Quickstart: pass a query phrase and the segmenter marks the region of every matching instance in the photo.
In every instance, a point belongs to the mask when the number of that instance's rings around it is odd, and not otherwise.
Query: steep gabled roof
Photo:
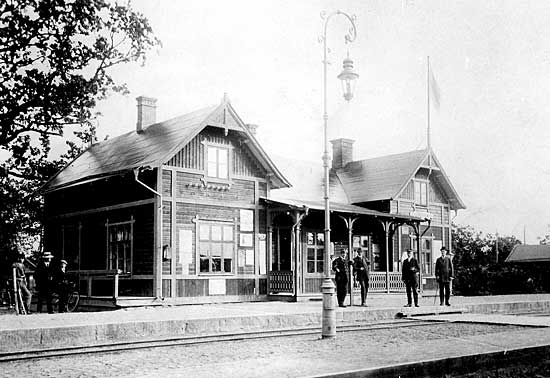
[[[516,245],[512,250],[504,262],[550,262],[550,245]]]
[[[395,198],[402,189],[416,172],[419,167],[426,156],[428,150],[419,150],[409,152],[356,161],[350,162],[344,167],[338,170],[337,174],[343,184],[351,203],[358,203],[391,199]]]
[[[428,157],[432,159],[431,165],[435,168],[431,174],[442,188],[449,199],[452,209],[463,209],[465,206],[436,158],[432,150],[424,149],[351,162],[336,172],[349,198],[351,203],[358,203],[394,199],[402,192],[421,167],[429,168]]]
[[[228,101],[225,98],[222,104],[205,108],[162,122],[151,125],[146,128],[140,133],[133,131],[93,145],[85,151],[49,180],[42,189],[49,190],[84,181],[142,167],[158,167],[167,161],[207,126],[228,127],[245,135],[251,141],[248,145],[253,154],[271,175],[274,187],[284,187],[290,184],[281,174],[254,137],[249,131]],[[216,121],[222,112],[226,112],[233,116],[234,121],[231,126],[226,126]]]

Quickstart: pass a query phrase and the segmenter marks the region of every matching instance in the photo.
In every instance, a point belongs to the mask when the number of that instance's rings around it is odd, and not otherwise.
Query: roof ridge
[[[425,149],[421,149],[408,151],[404,152],[391,154],[387,155],[384,155],[373,157],[351,161],[350,163],[368,161],[379,159],[391,158],[393,157],[416,153],[425,153],[429,150],[426,147]]]

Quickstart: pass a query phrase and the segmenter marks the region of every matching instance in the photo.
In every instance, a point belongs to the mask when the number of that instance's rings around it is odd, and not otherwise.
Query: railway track
[[[87,354],[104,353],[139,349],[191,345],[219,342],[251,340],[257,339],[279,337],[287,337],[320,334],[320,325],[290,329],[282,329],[218,334],[195,336],[187,336],[142,340],[109,343],[86,346],[77,346],[9,352],[0,352],[0,362],[67,356],[81,354]],[[432,326],[433,322],[408,318],[382,322],[357,324],[351,323],[342,323],[337,326],[337,332],[348,332],[378,330],[393,328]]]

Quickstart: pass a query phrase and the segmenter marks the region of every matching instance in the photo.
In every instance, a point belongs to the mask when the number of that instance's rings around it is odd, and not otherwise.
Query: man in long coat
[[[403,261],[402,268],[402,279],[406,286],[407,298],[407,302],[406,307],[412,307],[412,300],[414,297],[414,303],[415,307],[419,307],[418,302],[418,295],[417,291],[418,283],[417,273],[419,272],[419,266],[417,261],[412,254],[412,250],[407,248],[407,258]]]
[[[346,251],[342,249],[341,255],[334,260],[332,264],[332,268],[335,272],[335,277],[337,296],[338,303],[339,307],[347,307],[344,305],[344,301],[347,294],[348,278],[348,267],[349,263],[346,257]]]
[[[53,256],[50,252],[44,252],[40,261],[37,266],[35,274],[38,291],[37,312],[42,312],[42,305],[45,300],[48,313],[53,313],[52,296],[54,288],[53,273],[51,263]]]
[[[364,252],[362,253],[360,249],[357,249],[357,254],[353,261],[353,266],[356,279],[360,285],[361,293],[361,306],[366,306],[366,300],[368,292],[369,278],[369,268],[370,262],[368,258],[366,257]]]
[[[439,285],[440,305],[441,307],[445,303],[446,306],[450,306],[450,284],[452,279],[454,275],[452,262],[448,252],[447,248],[443,246],[440,251],[441,251],[441,256],[436,260],[435,271],[436,279]]]

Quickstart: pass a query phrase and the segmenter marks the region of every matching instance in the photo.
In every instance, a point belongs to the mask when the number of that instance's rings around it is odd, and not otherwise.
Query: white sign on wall
[[[210,279],[209,282],[209,295],[225,295],[226,293],[226,280],[224,279]]]
[[[259,241],[259,274],[266,274],[266,259],[267,255],[266,240],[265,234],[260,234]]]
[[[240,210],[240,231],[253,231],[254,229],[254,219],[253,214],[254,216],[253,210],[241,209]]]
[[[192,261],[192,236],[193,234],[191,230],[180,229],[178,236],[178,244],[177,263],[182,265],[183,270],[183,274],[189,274],[189,267]]]

